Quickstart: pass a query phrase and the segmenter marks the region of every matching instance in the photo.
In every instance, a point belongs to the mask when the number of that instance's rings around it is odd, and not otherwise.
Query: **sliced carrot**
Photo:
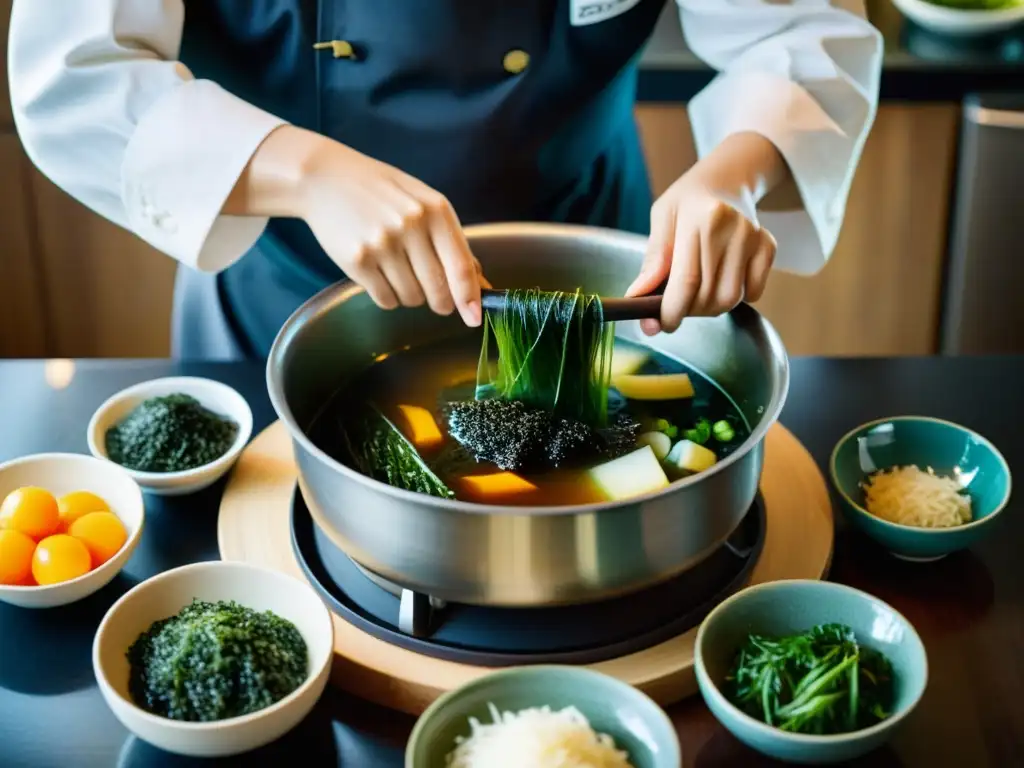
[[[426,408],[412,405],[399,405],[398,408],[404,418],[407,438],[419,450],[430,450],[438,448],[443,444],[443,437],[434,417]]]
[[[466,495],[470,500],[486,502],[493,502],[537,490],[537,486],[525,479],[514,473],[508,471],[484,475],[464,476],[460,480]]]

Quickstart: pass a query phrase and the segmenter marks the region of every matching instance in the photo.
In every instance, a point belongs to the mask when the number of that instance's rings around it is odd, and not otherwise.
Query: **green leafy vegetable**
[[[591,427],[605,427],[608,417],[608,393],[612,355],[613,324],[605,323],[599,297],[580,292],[546,292],[535,289],[517,289],[508,291],[503,310],[486,313],[484,339],[478,368],[477,400],[494,396],[503,400],[516,400],[560,418],[581,423]],[[491,377],[489,328],[493,332],[498,354],[497,373]]]
[[[729,421],[723,419],[715,422],[711,429],[713,436],[720,442],[729,442],[735,438],[735,431],[732,425]]]
[[[805,633],[778,638],[750,634],[738,652],[727,680],[727,697],[740,709],[763,722],[787,731],[812,734],[832,734],[848,732],[868,727],[889,717],[893,701],[893,675],[891,665],[884,655],[872,649],[859,645],[852,630],[841,623],[816,626]]]
[[[258,612],[232,602],[211,603],[195,600],[176,615],[156,622],[132,644],[127,653],[130,669],[129,688],[133,701],[149,712],[175,720],[210,722],[252,713],[268,707],[296,690],[308,676],[308,657],[306,643],[294,624],[270,612]]]
[[[699,445],[703,445],[710,439],[712,432],[711,424],[709,420],[705,418],[700,418],[693,429],[684,430],[683,434],[684,438]]]
[[[401,432],[376,406],[371,403],[362,413],[343,429],[350,453],[358,469],[364,474],[394,487],[442,498],[454,498],[454,493],[431,469]]]
[[[108,430],[105,435],[105,447],[108,457],[116,463],[135,471],[164,473],[189,470],[213,462],[228,452],[238,435],[239,425],[209,410],[193,397],[185,394],[172,394],[147,399],[134,408],[122,421]]]

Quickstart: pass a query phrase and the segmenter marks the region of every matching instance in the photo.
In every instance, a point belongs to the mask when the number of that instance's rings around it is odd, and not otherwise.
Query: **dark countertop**
[[[1019,656],[1024,639],[1024,574],[1018,545],[1024,538],[1023,502],[1013,501],[998,535],[935,564],[913,565],[890,558],[871,543],[841,527],[830,577],[872,592],[904,613],[916,626],[929,652],[930,682],[923,701],[890,745],[860,762],[867,767],[965,765],[980,768],[1024,765],[1024,669]],[[94,684],[89,653],[93,634],[104,612],[127,588],[155,573],[191,561],[215,558],[219,485],[197,496],[177,499],[147,498],[147,532],[124,572],[104,590],[76,605],[45,611],[28,611],[0,604],[0,765],[4,768],[94,768],[206,765],[162,753],[129,736],[109,711]],[[1019,434],[1024,412],[1019,384],[1024,378],[1024,358],[933,358],[886,360],[794,359],[792,387],[782,419],[824,467],[834,442],[853,426],[877,417],[915,413],[950,419],[979,430],[1001,447],[1012,469],[1024,465],[1024,442]],[[79,362],[0,362],[0,461],[43,451],[87,452],[85,427],[96,406],[117,390],[142,380],[169,375],[196,375],[219,379],[237,388],[251,402],[257,431],[273,420],[260,365],[177,365],[161,361]],[[283,765],[300,750],[311,755],[306,764],[369,768],[398,768],[413,719],[329,690],[309,719],[274,745],[228,765]],[[707,768],[766,765],[718,726],[697,697],[668,710],[682,736],[686,765]]]
[[[867,0],[869,20],[884,33],[886,48],[881,86],[881,99],[887,101],[961,101],[967,93],[1024,90],[1024,27],[998,36],[970,41],[959,41],[929,32],[906,20],[889,0]],[[712,80],[713,71],[689,51],[683,39],[674,0],[667,0],[661,19],[642,58],[638,95],[639,102],[686,102]]]

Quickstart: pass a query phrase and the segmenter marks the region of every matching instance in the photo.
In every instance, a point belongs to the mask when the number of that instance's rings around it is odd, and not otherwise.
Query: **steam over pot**
[[[639,340],[708,374],[731,395],[752,425],[752,433],[742,446],[707,472],[673,483],[669,488],[625,502],[559,507],[499,507],[438,499],[389,487],[337,462],[311,443],[304,430],[342,383],[366,368],[376,356],[468,332],[457,316],[440,317],[425,308],[384,311],[376,308],[361,288],[341,282],[311,298],[285,323],[269,355],[267,385],[275,409],[291,434],[300,475],[300,488],[318,526],[345,552],[364,567],[398,584],[453,602],[509,606],[586,602],[642,589],[686,571],[716,550],[740,523],[755,497],[762,468],[765,432],[778,419],[788,388],[788,360],[776,331],[757,311],[745,304],[723,317],[687,319],[675,334],[644,338],[635,322],[618,324],[617,336]],[[495,286],[583,290],[609,296],[620,296],[638,272],[646,242],[643,237],[597,228],[541,224],[497,224],[466,229],[469,243]]]

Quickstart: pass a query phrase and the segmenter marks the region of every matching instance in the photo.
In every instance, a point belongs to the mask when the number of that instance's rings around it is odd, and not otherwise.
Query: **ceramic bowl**
[[[126,470],[114,464],[87,455],[52,453],[34,455],[16,459],[0,465],[0,501],[17,488],[27,486],[42,487],[58,497],[74,491],[89,491],[101,497],[126,528],[128,538],[117,554],[85,575],[65,582],[42,586],[0,586],[0,601],[26,608],[52,608],[81,600],[105,586],[123,569],[141,538],[145,514],[143,497],[139,487]]]
[[[930,561],[970,546],[990,531],[1009,500],[1011,492],[1011,475],[1007,462],[991,442],[968,428],[949,422],[927,417],[906,416],[878,420],[859,426],[839,440],[830,459],[830,473],[848,519],[858,528],[876,540],[898,558],[915,561]],[[894,524],[871,515],[863,506],[864,495],[861,483],[874,471],[911,464],[943,474],[956,469],[971,498],[973,521],[957,527],[932,529]]]
[[[1004,8],[989,10],[964,9],[940,5],[924,0],[893,0],[893,3],[902,14],[920,26],[943,35],[962,37],[982,36],[1003,32],[1024,22],[1024,5],[1015,5]]]
[[[252,412],[247,402],[237,391],[220,382],[196,377],[170,377],[143,382],[121,391],[104,402],[93,416],[88,426],[88,445],[93,455],[108,460],[105,447],[105,437],[107,430],[119,423],[137,406],[149,398],[179,393],[190,395],[211,411],[233,420],[240,427],[232,447],[217,460],[190,470],[165,473],[143,472],[125,469],[146,492],[167,496],[184,495],[199,491],[213,484],[229,471],[250,439],[253,427]]]
[[[834,583],[808,580],[768,582],[739,591],[716,607],[700,625],[695,644],[695,670],[701,694],[712,713],[737,739],[758,752],[783,761],[804,764],[826,764],[851,760],[881,746],[916,706],[926,688],[928,672],[925,648],[912,625],[889,605],[864,592]],[[802,632],[822,623],[843,623],[853,629],[859,642],[884,653],[892,663],[896,684],[894,712],[889,718],[869,728],[845,734],[819,736],[786,732],[754,719],[729,702],[721,688],[735,654],[750,633],[780,636]]]
[[[487,706],[491,703],[501,712],[514,712],[533,707],[550,706],[554,711],[573,705],[586,717],[595,731],[611,735],[617,747],[628,752],[631,763],[635,768],[678,768],[682,765],[680,745],[673,726],[659,706],[639,690],[610,676],[580,667],[540,665],[508,669],[485,675],[438,698],[420,717],[407,744],[405,760],[405,768],[445,768],[447,755],[456,747],[456,737],[470,735],[469,717],[475,717],[483,723],[493,722]]]
[[[92,650],[93,669],[103,697],[119,721],[138,738],[167,751],[194,757],[216,757],[243,753],[272,742],[296,726],[313,709],[328,680],[333,654],[333,625],[331,615],[312,589],[302,581],[276,572],[241,563],[216,561],[198,563],[173,569],[137,585],[111,607],[98,627]],[[302,635],[308,647],[309,669],[305,682],[287,697],[264,709],[248,715],[212,722],[183,722],[152,714],[134,704],[128,689],[130,669],[126,653],[135,640],[156,621],[175,615],[195,599],[207,601],[233,601],[258,611],[268,610],[293,623]]]

